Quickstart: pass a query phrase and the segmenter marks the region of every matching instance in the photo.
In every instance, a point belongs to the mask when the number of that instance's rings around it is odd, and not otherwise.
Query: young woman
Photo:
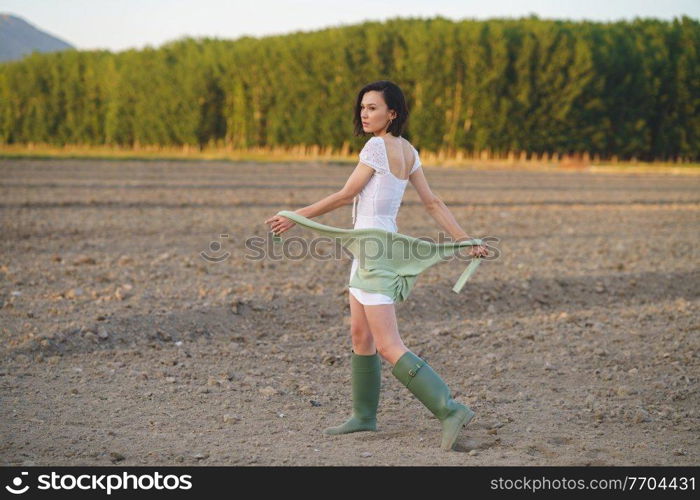
[[[456,241],[471,239],[456,221],[448,207],[431,191],[423,172],[418,152],[402,135],[409,115],[403,91],[391,81],[378,81],[361,88],[356,101],[354,117],[355,135],[372,134],[359,155],[360,161],[342,189],[315,203],[294,212],[310,219],[353,202],[353,228],[380,228],[397,233],[396,218],[406,186],[409,180],[417,191],[426,210],[443,229]],[[361,431],[375,431],[381,379],[381,357],[392,365],[392,374],[416,396],[442,423],[443,432],[441,448],[452,450],[460,429],[472,419],[474,412],[468,407],[452,399],[449,388],[429,365],[405,346],[399,334],[393,300],[389,296],[349,287],[352,349],[351,362],[352,416],[341,425],[325,429],[325,434],[340,434]],[[276,215],[265,221],[277,236],[294,226],[295,222],[286,217]],[[470,254],[476,258],[488,255],[487,246],[471,246]],[[354,257],[351,268],[351,278],[358,267],[358,259]]]

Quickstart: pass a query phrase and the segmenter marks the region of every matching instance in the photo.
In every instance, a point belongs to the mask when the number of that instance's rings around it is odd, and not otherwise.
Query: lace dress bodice
[[[359,154],[360,162],[373,168],[375,172],[358,196],[353,201],[353,207],[352,216],[354,228],[380,228],[397,233],[396,217],[409,179],[399,179],[391,172],[385,142],[382,137],[373,136],[367,142]],[[411,144],[415,159],[409,175],[414,173],[421,165],[418,153]]]

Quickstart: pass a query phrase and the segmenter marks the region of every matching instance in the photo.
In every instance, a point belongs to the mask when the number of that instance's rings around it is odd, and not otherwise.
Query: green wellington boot
[[[371,355],[358,355],[353,352],[351,358],[351,367],[352,373],[351,377],[352,395],[353,402],[352,406],[353,412],[351,418],[341,425],[324,429],[324,434],[341,434],[362,431],[376,431],[376,414],[379,400],[381,381],[381,361],[378,353]]]
[[[470,408],[452,399],[449,388],[436,372],[426,362],[411,351],[408,351],[398,359],[392,370],[392,374],[416,396],[442,423],[443,428],[441,448],[446,451],[452,450],[459,432],[463,426],[469,423],[475,414]]]

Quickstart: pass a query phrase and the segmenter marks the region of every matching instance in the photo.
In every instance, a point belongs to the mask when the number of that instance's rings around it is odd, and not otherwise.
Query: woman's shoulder
[[[370,136],[365,142],[363,146],[363,149],[371,148],[372,147],[376,147],[377,141],[377,140],[381,140],[381,138],[377,136]]]
[[[361,155],[364,154],[369,154],[376,155],[381,152],[381,148],[384,144],[382,139],[377,136],[372,136],[366,141],[361,151]]]
[[[404,141],[411,149],[416,150],[416,149],[410,141],[404,137],[400,137],[400,140]]]
[[[377,136],[373,136],[368,139],[359,154],[360,160],[367,165],[368,165],[381,172],[385,171],[388,168],[383,139]]]

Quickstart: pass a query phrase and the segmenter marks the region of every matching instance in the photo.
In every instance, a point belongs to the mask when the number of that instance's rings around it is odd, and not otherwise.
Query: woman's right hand
[[[270,226],[271,230],[277,237],[292,227],[297,223],[286,217],[278,215],[275,215],[264,222]]]

